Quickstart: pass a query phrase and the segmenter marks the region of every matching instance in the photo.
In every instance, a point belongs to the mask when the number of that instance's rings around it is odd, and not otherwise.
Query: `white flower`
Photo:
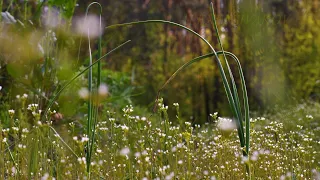
[[[191,123],[186,121],[185,124],[185,125],[190,126],[191,126]]]
[[[129,130],[129,127],[125,125],[123,125],[122,124],[121,129],[127,131]]]
[[[107,85],[103,83],[102,85],[101,83],[98,89],[98,94],[101,96],[106,96],[108,93],[108,86]]]
[[[38,104],[29,104],[27,108],[29,110],[35,112],[35,111],[38,107]]]
[[[219,119],[217,126],[220,130],[225,131],[231,131],[236,128],[236,126],[234,122],[230,119],[224,118],[220,118],[219,116],[218,121]]]
[[[174,172],[172,172],[164,178],[166,179],[164,180],[171,180],[174,176]]]
[[[17,172],[16,168],[13,166],[11,169],[13,175],[15,175]]]
[[[215,121],[218,117],[218,112],[214,112],[216,113],[210,114],[210,118],[211,116]]]
[[[210,179],[211,180],[216,180],[215,176],[211,176]]]
[[[87,99],[89,96],[89,90],[86,88],[85,87],[81,88],[78,92],[79,96],[83,99]]]
[[[242,165],[243,163],[247,163],[249,160],[247,156],[242,156],[242,162],[241,160]]]
[[[81,138],[81,142],[85,142],[89,141],[89,138],[86,136],[85,136]]]
[[[45,173],[41,178],[41,180],[47,180],[49,177],[49,173]]]
[[[2,88],[2,87],[1,85],[0,88],[0,92]]]
[[[11,109],[9,110],[8,111],[9,115],[13,115],[15,112],[15,110]]]
[[[137,152],[133,155],[138,158],[139,157],[141,156],[141,153],[139,152]]]
[[[124,147],[124,148],[120,150],[120,155],[125,156],[129,154],[130,153],[130,149],[128,147]]]
[[[85,17],[76,18],[76,32],[81,35],[84,36],[88,36],[92,38],[97,37],[102,34],[103,30],[103,29],[101,28],[105,26],[102,24],[101,18],[95,15],[87,15],[89,16]]]
[[[172,147],[171,151],[174,152],[178,151],[177,150],[177,147],[175,146],[173,147]]]
[[[148,157],[145,157],[145,161],[148,162],[150,161],[150,157],[146,156]]]
[[[86,164],[86,158],[84,157],[80,157],[77,159],[80,164]]]
[[[252,157],[251,155],[251,160],[253,161],[257,161],[258,160],[258,156],[257,155],[253,155]]]
[[[1,12],[1,15],[4,23],[5,22],[7,24],[12,24],[17,22],[15,19],[9,12],[5,11],[6,12]]]
[[[23,128],[22,131],[24,133],[28,133],[30,131],[26,128]]]
[[[208,175],[210,173],[206,170],[204,170],[203,173],[204,175]]]
[[[313,119],[313,116],[311,115],[306,115],[306,118],[311,119]]]
[[[148,155],[147,151],[145,149],[143,152],[142,150],[142,155],[145,155],[143,156]]]
[[[131,105],[127,105],[126,107],[122,109],[123,112],[127,114],[128,113],[134,112],[133,111],[133,106]]]

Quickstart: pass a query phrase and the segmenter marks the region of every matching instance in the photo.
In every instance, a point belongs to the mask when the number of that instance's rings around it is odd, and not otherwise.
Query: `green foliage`
[[[180,179],[198,179],[203,178],[232,179],[244,179],[246,175],[242,168],[244,163],[250,162],[252,180],[269,176],[274,178],[293,177],[316,179],[319,175],[318,165],[319,161],[319,128],[314,128],[319,126],[318,104],[308,103],[282,110],[276,115],[268,114],[262,117],[252,118],[251,145],[252,149],[250,159],[242,158],[241,150],[238,145],[240,141],[236,138],[237,130],[231,130],[229,135],[220,125],[216,126],[212,124],[194,125],[186,121],[179,125],[171,123],[172,119],[166,119],[167,110],[173,108],[177,109],[180,105],[176,104],[167,109],[163,104],[159,104],[159,111],[151,116],[147,114],[138,114],[133,106],[124,107],[122,113],[116,113],[112,111],[103,111],[101,118],[97,125],[95,147],[91,170],[91,179],[102,178],[106,179],[113,178],[136,178],[141,179],[145,177],[149,179],[159,178],[163,179],[169,176]],[[17,109],[11,118],[20,117],[19,121],[15,121],[15,125],[8,128],[1,127],[0,142],[0,150],[3,155],[0,159],[0,178],[9,179],[23,179],[30,178],[39,179],[43,177],[69,179],[86,177],[85,160],[85,145],[87,140],[83,132],[83,127],[76,122],[71,122],[62,126],[36,123],[33,127],[29,126],[24,122],[27,118],[25,114],[21,116],[20,112],[28,112],[27,108]],[[211,120],[219,124],[222,119],[216,113]],[[9,130],[14,137],[14,141],[10,140]],[[22,103],[21,98],[16,104]],[[28,101],[32,99],[28,96]]]
[[[47,2],[49,6],[54,6],[59,7],[59,8],[62,12],[63,16],[68,19],[72,18],[77,2],[77,0],[67,0],[69,1],[61,0],[48,0]]]
[[[299,17],[300,21],[293,20],[292,18],[288,18],[288,23],[283,25],[283,30],[285,35],[283,40],[288,43],[286,43],[283,49],[283,53],[284,55],[281,59],[282,64],[285,68],[284,69],[288,78],[287,80],[291,87],[291,93],[296,97],[308,98],[313,95],[319,94],[320,90],[316,88],[319,86],[319,80],[320,74],[319,70],[320,66],[319,51],[320,45],[319,41],[320,37],[319,34],[320,28],[319,21],[314,13],[311,8],[311,4],[301,3],[300,5],[293,7],[295,11]]]
[[[131,85],[131,80],[132,80],[128,74],[120,72],[115,72],[111,70],[105,69],[106,70],[102,70],[101,74],[102,78],[102,82],[104,82],[109,85],[108,86],[109,91],[111,96],[107,101],[108,103],[113,104],[113,107],[121,108],[128,104],[132,104],[132,96],[134,96],[134,93],[136,88],[135,87]]]

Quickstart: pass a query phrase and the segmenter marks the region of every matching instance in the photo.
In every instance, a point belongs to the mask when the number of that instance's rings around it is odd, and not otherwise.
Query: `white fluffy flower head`
[[[224,131],[231,131],[235,129],[236,129],[236,124],[231,120],[233,119],[221,118],[219,116],[218,121],[217,127],[221,130]]]

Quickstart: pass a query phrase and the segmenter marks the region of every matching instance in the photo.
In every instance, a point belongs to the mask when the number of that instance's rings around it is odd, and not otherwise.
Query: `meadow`
[[[304,104],[279,112],[275,115],[251,118],[251,153],[248,159],[243,157],[235,127],[230,126],[231,119],[220,118],[218,113],[212,114],[211,123],[199,125],[184,121],[180,123],[172,123],[166,118],[167,108],[171,108],[177,111],[177,122],[182,121],[179,117],[179,103],[166,107],[160,108],[156,114],[145,113],[136,115],[135,108],[129,105],[123,108],[121,113],[117,113],[104,109],[96,128],[96,136],[91,163],[91,179],[246,179],[245,164],[249,164],[251,171],[251,179],[319,179],[320,140],[319,115],[320,104]],[[20,98],[15,99],[16,109],[9,110],[8,115],[13,123],[12,127],[2,128],[1,145],[1,179],[87,179],[88,175],[86,169],[86,144],[89,140],[83,129],[83,125],[78,121],[58,126],[54,123],[40,123],[37,118],[39,109],[33,104],[30,96],[22,95]],[[27,120],[26,114],[30,113],[34,112],[33,121],[38,122],[31,126]],[[27,107],[36,107],[31,110]],[[217,125],[212,124],[217,121]]]
[[[1,12],[0,78],[0,153],[0,179],[133,179],[152,180],[169,179],[281,179],[320,179],[320,103],[316,100],[302,100],[297,103],[274,107],[265,112],[250,111],[249,104],[250,94],[247,90],[246,78],[241,61],[235,54],[224,50],[224,43],[215,14],[214,3],[208,4],[211,24],[217,44],[213,46],[209,40],[196,31],[184,25],[172,21],[162,20],[145,20],[106,25],[102,21],[103,8],[100,3],[94,2],[87,5],[85,13],[81,16],[73,16],[75,9],[78,5],[76,0],[66,2],[54,1],[32,3],[11,1],[6,9],[16,12],[13,16],[9,11]],[[136,96],[143,96],[143,93],[134,94],[134,72],[130,76],[120,71],[115,71],[108,68],[108,60],[120,53],[133,42],[129,39],[121,38],[120,42],[110,44],[114,47],[108,49],[104,47],[107,41],[104,36],[108,32],[114,35],[118,28],[146,26],[150,24],[179,28],[199,39],[209,52],[185,62],[164,79],[163,85],[158,88],[154,101],[147,106],[136,103],[132,100]],[[185,71],[201,61],[210,57],[217,66],[216,71],[219,75],[224,94],[229,114],[212,111],[206,121],[198,123],[184,114],[189,104],[169,103],[163,91]],[[92,7],[98,8],[97,14],[89,14]],[[59,6],[63,7],[63,13],[59,11]],[[5,1],[0,1],[2,7]]]

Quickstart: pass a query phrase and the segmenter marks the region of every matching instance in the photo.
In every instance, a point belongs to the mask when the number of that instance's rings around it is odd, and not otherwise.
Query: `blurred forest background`
[[[237,55],[243,67],[248,90],[250,108],[254,111],[261,112],[269,111],[275,107],[281,107],[304,101],[320,101],[320,0],[212,0],[217,18],[224,49]],[[106,52],[121,43],[130,39],[131,43],[114,54],[103,64],[105,79],[109,86],[112,95],[122,95],[127,97],[109,102],[121,106],[128,103],[151,109],[158,90],[176,69],[193,58],[210,52],[208,47],[198,38],[182,29],[173,26],[160,24],[148,24],[119,28],[105,31],[103,45]],[[103,9],[102,16],[105,26],[139,20],[160,19],[176,22],[191,28],[210,41],[216,50],[220,49],[211,23],[209,6],[210,0],[100,0]],[[182,116],[187,119],[202,123],[207,121],[210,113],[218,112],[224,116],[230,115],[228,103],[216,64],[209,58],[193,65],[182,72],[166,87],[162,94],[165,104],[172,106],[175,101],[179,103]],[[48,0],[45,5],[53,7],[72,22],[71,16],[83,15],[87,7],[92,1],[86,0],[72,0],[67,3],[62,0]],[[3,1],[2,8],[3,12],[7,10],[17,19],[23,19],[23,6],[26,1]],[[35,5],[29,11],[31,17],[36,16],[38,1],[28,1],[28,5]],[[88,46],[81,46],[81,59],[88,57]],[[240,80],[234,63],[230,61],[236,80]],[[98,8],[94,7],[89,11],[98,15]],[[13,8],[16,4],[20,4],[22,8]],[[5,80],[1,79],[0,83],[5,84]],[[78,46],[73,48],[77,50]]]

